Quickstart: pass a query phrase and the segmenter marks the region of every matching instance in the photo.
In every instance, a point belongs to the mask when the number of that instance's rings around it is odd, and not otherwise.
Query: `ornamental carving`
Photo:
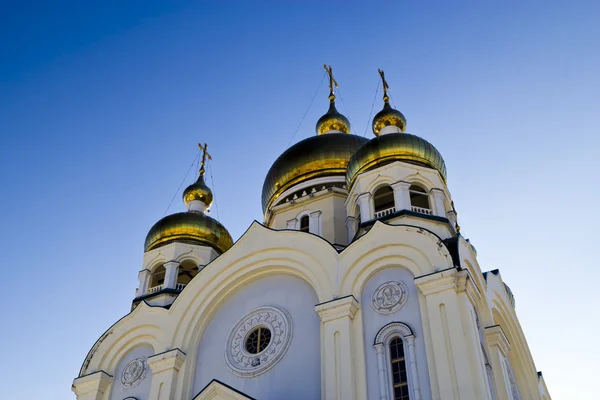
[[[395,312],[402,308],[407,301],[408,293],[407,288],[403,282],[393,281],[389,281],[380,285],[373,293],[372,302],[374,310],[381,314],[390,314]]]
[[[121,375],[121,382],[123,386],[129,388],[134,387],[141,383],[145,377],[148,369],[148,366],[145,358],[137,358],[130,361],[125,367]]]
[[[292,319],[284,309],[272,306],[265,306],[253,310],[238,322],[233,329],[228,339],[225,351],[225,360],[227,365],[236,376],[251,377],[259,375],[269,370],[283,357],[289,346],[292,336]],[[258,328],[270,330],[270,338],[266,347],[256,354],[250,353],[246,348],[246,342],[251,333]]]

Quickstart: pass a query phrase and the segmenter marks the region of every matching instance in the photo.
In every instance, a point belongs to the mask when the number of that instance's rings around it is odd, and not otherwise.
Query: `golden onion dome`
[[[347,169],[346,180],[348,187],[352,186],[357,176],[361,173],[395,161],[401,161],[424,166],[437,170],[445,181],[446,177],[446,168],[445,163],[441,155],[436,148],[427,141],[415,135],[404,133],[389,133],[372,139],[356,151],[350,160]]]
[[[330,106],[328,112],[318,119],[316,126],[316,133],[320,135],[331,132],[337,133],[342,132],[340,133],[350,134],[350,122],[345,116],[338,112],[335,106],[335,96],[330,95]]]
[[[344,177],[351,156],[364,144],[369,140],[359,136],[343,133],[331,133],[324,135],[312,136],[297,143],[285,151],[272,165],[264,181],[262,192],[262,200],[263,212],[267,211],[276,201],[280,195],[291,187],[298,184],[318,177],[339,175]]]
[[[378,113],[375,116],[372,123],[372,128],[375,135],[378,136],[383,128],[390,126],[397,127],[400,132],[404,132],[406,128],[406,120],[403,114],[399,111],[395,109],[390,106],[386,96],[384,99],[385,101],[383,109]]]
[[[201,170],[198,178],[196,182],[185,189],[183,193],[183,200],[185,204],[188,209],[191,201],[197,200],[203,202],[207,208],[210,207],[213,201],[213,194],[210,188],[206,184],[204,180],[204,170]]]
[[[146,237],[145,244],[145,251],[149,251],[173,242],[181,242],[207,246],[211,247],[221,254],[230,248],[233,244],[232,237],[223,225],[214,219],[202,213],[198,212],[189,211],[173,214],[165,217],[156,223],[150,230]]]

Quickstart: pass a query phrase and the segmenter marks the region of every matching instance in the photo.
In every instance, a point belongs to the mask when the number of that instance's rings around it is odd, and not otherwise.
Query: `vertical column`
[[[433,349],[437,379],[439,384],[440,396],[441,400],[479,400],[474,387],[470,357],[467,355],[468,351],[456,288],[456,269],[450,269],[416,278],[415,282],[420,291],[425,297],[429,322],[429,332],[425,333],[430,335]]]
[[[371,197],[372,197],[371,193],[366,192],[359,195],[357,199],[357,202],[359,206],[362,221],[368,221],[373,219],[373,214],[371,204]]]
[[[147,269],[146,269],[139,271],[138,276],[139,283],[138,290],[135,296],[141,296],[145,294],[146,294],[148,288],[148,284],[151,273],[151,271]]]
[[[99,371],[94,373],[80,377],[75,379],[72,386],[72,390],[76,395],[77,400],[102,400],[106,391],[107,393],[113,378],[104,371]]]
[[[148,358],[148,364],[152,371],[152,380],[149,400],[175,400],[175,388],[178,373],[182,366],[185,360],[185,353],[178,349],[174,349],[163,353],[152,356]]]
[[[499,324],[494,326],[486,327],[485,332],[490,351],[489,355],[491,366],[492,364],[493,381],[496,387],[496,392],[498,400],[511,400],[512,398],[509,380],[504,372],[503,360],[509,356],[510,346],[509,342]]]
[[[321,211],[314,211],[309,214],[309,232],[317,235],[321,236]]]
[[[433,198],[433,211],[434,215],[446,218],[446,213],[445,206],[444,202],[445,196],[444,192],[439,189],[435,188],[431,190],[431,194]]]
[[[394,196],[395,204],[396,211],[405,210],[411,210],[411,206],[409,189],[411,185],[409,182],[400,181],[391,185],[394,192]]]
[[[348,235],[348,239],[347,243],[349,244],[352,240],[356,234],[358,229],[358,220],[354,217],[348,216],[350,217],[347,217],[345,222],[347,229]]]
[[[294,219],[288,220],[286,225],[287,229],[293,230],[297,229],[297,225],[298,221],[295,217]]]
[[[383,343],[378,343],[374,346],[376,350],[379,381],[380,396],[380,400],[388,400],[388,395],[389,387],[387,381],[387,370],[385,366],[386,362],[385,357],[385,348]]]
[[[487,377],[485,367],[485,358],[481,348],[481,341],[477,324],[475,311],[475,307],[481,299],[481,294],[471,278],[467,269],[456,273],[456,288],[461,315],[467,347],[467,355],[470,360],[471,371],[475,392],[478,399],[487,399],[491,400],[491,392],[487,382]]]
[[[416,357],[415,346],[414,341],[415,339],[413,335],[409,335],[404,337],[406,343],[408,347],[408,353],[410,365],[411,376],[414,398],[414,400],[421,400],[420,389],[418,374],[416,363]]]
[[[323,362],[322,367],[322,399],[327,400],[355,400],[355,380],[353,356],[354,350],[352,332],[352,325],[353,319],[358,309],[358,303],[352,295],[316,305],[315,309],[321,320],[321,334],[322,340],[321,345]]]
[[[166,270],[163,288],[175,289],[177,281],[179,262],[172,260],[164,263],[165,270]]]

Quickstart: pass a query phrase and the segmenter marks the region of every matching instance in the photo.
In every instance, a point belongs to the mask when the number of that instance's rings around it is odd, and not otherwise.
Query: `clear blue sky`
[[[538,369],[542,370],[554,399],[597,399],[599,281],[596,235],[600,226],[599,205],[600,7],[597,2],[423,2],[411,1],[375,3],[329,2],[166,2],[152,1],[50,2],[5,4],[0,15],[0,168],[2,306],[0,399],[74,399],[69,387],[90,347],[109,326],[128,312],[136,288],[146,232],[163,215],[197,152],[196,142],[210,143],[216,202],[213,212],[237,239],[254,219],[261,220],[260,194],[265,173],[278,155],[286,149],[323,76],[322,63],[332,64],[340,89],[339,109],[350,118],[355,134],[364,135],[378,81],[377,68],[385,69],[394,103],[408,118],[408,131],[430,140],[446,158],[448,181],[464,233],[477,248],[483,270],[499,269],[515,293],[517,310]],[[323,84],[293,142],[312,135],[317,118],[327,110],[326,89]],[[179,192],[168,212],[183,210]]]

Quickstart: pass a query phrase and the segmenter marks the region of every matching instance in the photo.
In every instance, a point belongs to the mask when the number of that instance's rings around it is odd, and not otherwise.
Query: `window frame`
[[[388,324],[381,328],[377,334],[374,341],[374,346],[377,357],[379,380],[380,398],[394,399],[391,351],[390,345],[393,339],[397,338],[402,341],[404,352],[404,362],[406,367],[407,381],[410,400],[421,400],[420,389],[417,368],[417,363],[415,349],[415,337],[409,326],[404,323],[395,321]]]
[[[411,211],[413,207],[429,210],[433,214],[432,200],[430,194],[430,190],[425,187],[419,183],[411,182],[408,189],[409,199]],[[420,196],[424,196],[427,200],[427,207],[422,207],[413,203],[411,194],[415,194]],[[422,190],[422,191],[411,189],[415,187]]]
[[[396,208],[396,204],[395,193],[393,189],[390,185],[381,185],[374,190],[372,196],[373,211],[373,215],[377,214],[376,213],[391,209],[394,209],[394,211],[398,211],[394,208]],[[389,189],[389,193],[391,196],[391,206],[383,208],[382,209],[378,211],[377,208],[377,192],[385,188]],[[380,195],[380,197],[387,195],[387,194],[383,195]]]

